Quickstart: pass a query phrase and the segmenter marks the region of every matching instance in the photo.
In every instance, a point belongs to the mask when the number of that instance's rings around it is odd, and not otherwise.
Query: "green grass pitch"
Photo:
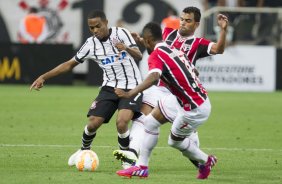
[[[209,94],[212,105],[212,113],[208,122],[199,128],[199,133],[202,149],[208,153],[215,154],[218,158],[218,164],[214,168],[208,180],[202,181],[195,179],[197,171],[179,152],[167,146],[167,140],[170,124],[164,125],[161,129],[160,139],[157,147],[153,152],[150,163],[150,176],[146,179],[126,179],[118,177],[114,172],[122,168],[112,155],[112,151],[117,149],[117,136],[114,117],[109,124],[104,125],[98,132],[92,148],[98,154],[100,161],[100,166],[96,172],[79,172],[74,168],[67,165],[68,157],[80,147],[83,128],[87,122],[86,114],[92,101],[96,97],[98,88],[82,86],[51,86],[47,85],[40,91],[29,91],[29,85],[6,85],[0,84],[0,184],[7,184],[48,184],[52,183],[73,184],[83,183],[104,184],[125,184],[129,183],[164,184],[192,184],[197,183],[220,184],[243,184],[247,183],[264,184],[282,184],[282,92],[268,93],[240,93],[210,92]]]

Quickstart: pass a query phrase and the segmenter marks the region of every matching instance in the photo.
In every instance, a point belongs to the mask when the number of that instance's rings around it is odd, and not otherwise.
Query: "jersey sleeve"
[[[163,29],[162,36],[164,41],[165,40],[166,40],[168,36],[174,29],[166,27]]]
[[[135,41],[128,30],[124,28],[119,28],[119,37],[122,42],[129,47],[137,47],[137,45]]]
[[[74,57],[74,58],[77,62],[82,63],[86,60],[87,60],[90,55],[90,40],[87,40],[81,47]]]
[[[158,58],[158,54],[156,50],[152,52],[148,59],[149,70],[148,74],[155,72],[158,72],[161,76],[163,68],[163,63],[159,57]]]
[[[211,53],[210,55],[210,52],[211,48],[214,43],[215,42],[211,42],[211,41],[204,38],[202,38],[199,43],[199,47],[201,48],[201,52],[199,56],[201,57],[199,58],[201,58],[212,55]]]

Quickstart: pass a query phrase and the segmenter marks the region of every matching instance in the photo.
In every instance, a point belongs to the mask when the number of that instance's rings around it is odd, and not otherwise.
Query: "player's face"
[[[108,25],[107,27],[108,22],[107,20],[103,20],[99,17],[96,18],[88,19],[88,25],[91,33],[100,40],[104,38],[105,37],[107,37],[109,33],[108,30]]]
[[[193,13],[185,13],[183,11],[180,17],[180,26],[179,31],[180,35],[184,36],[188,36],[193,35],[196,29],[199,25],[199,22],[195,22],[194,15]]]

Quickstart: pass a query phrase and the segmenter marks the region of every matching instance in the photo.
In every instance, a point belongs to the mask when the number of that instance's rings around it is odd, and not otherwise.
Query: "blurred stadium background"
[[[109,26],[120,24],[133,32],[140,32],[144,24],[150,21],[155,21],[161,23],[171,9],[179,13],[187,6],[198,6],[202,12],[201,24],[197,31],[195,36],[202,36],[215,41],[218,33],[216,19],[218,12],[228,15],[230,22],[227,47],[224,54],[208,58],[200,61],[198,67],[201,73],[201,79],[207,89],[215,91],[274,91],[282,88],[282,36],[281,32],[282,28],[282,0],[212,0],[176,0],[172,1],[166,0],[121,0],[117,1],[107,0],[14,0],[10,1],[0,0],[0,84],[29,84],[41,73],[72,57],[90,35],[88,30],[86,18],[89,11],[93,9],[101,9],[106,12],[109,22]],[[36,7],[47,17],[48,29],[50,33],[49,37],[39,44],[23,44],[19,38],[19,25],[22,18],[26,16],[29,7]],[[89,62],[76,67],[72,73],[48,81],[49,84],[74,84],[79,80],[86,84],[99,86],[102,80],[101,71],[94,62]],[[147,71],[146,61],[147,55],[144,51],[144,58],[139,64],[144,77]]]

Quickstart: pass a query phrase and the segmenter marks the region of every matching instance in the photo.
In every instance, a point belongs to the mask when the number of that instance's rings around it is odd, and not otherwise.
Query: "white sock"
[[[186,138],[182,141],[176,141],[172,139],[171,140],[171,136],[169,136],[168,144],[173,147],[181,151],[183,155],[184,156],[190,159],[195,160],[201,163],[206,163],[208,159],[208,155],[205,153],[199,148],[194,143],[191,139],[187,138]]]
[[[118,137],[123,138],[125,138],[129,136],[130,135],[130,131],[128,129],[126,132],[121,134],[119,133],[118,132]]]
[[[200,142],[199,138],[198,133],[197,131],[194,131],[189,137],[197,147],[200,147]]]
[[[146,116],[144,115],[141,116],[133,121],[132,120],[132,125],[130,131],[130,142],[129,147],[130,149],[134,149],[137,153],[138,154],[139,154],[141,145],[142,140],[143,142],[144,134],[144,120]]]
[[[139,159],[136,165],[148,166],[149,164],[149,160],[151,153],[153,149],[156,145],[158,141],[159,134],[159,130],[161,125],[150,113],[148,116],[146,116],[144,124],[145,127],[143,140],[142,141],[140,150]]]

